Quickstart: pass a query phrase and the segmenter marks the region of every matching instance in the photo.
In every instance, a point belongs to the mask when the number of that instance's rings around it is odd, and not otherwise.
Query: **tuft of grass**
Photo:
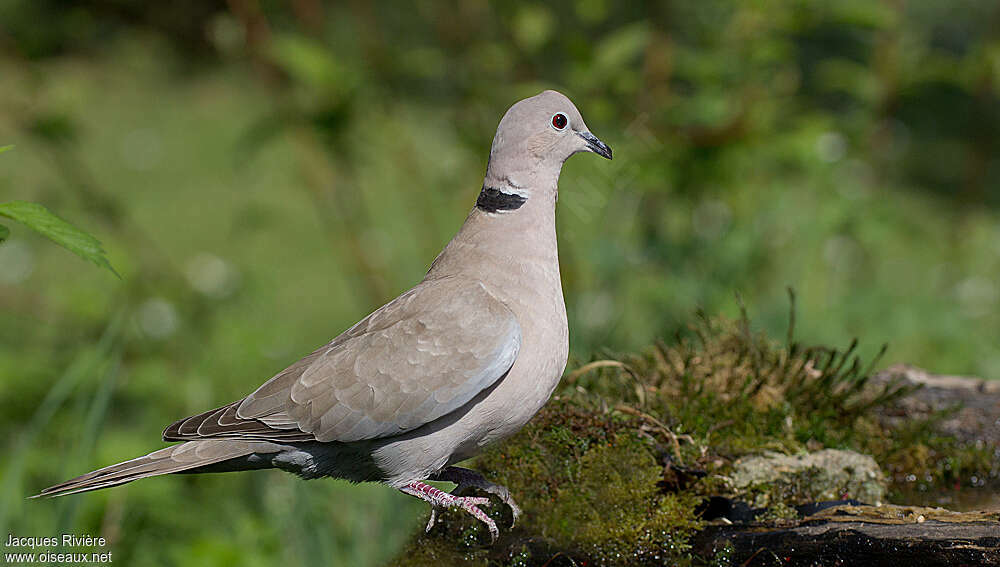
[[[876,385],[871,382],[874,368],[886,350],[885,344],[870,361],[864,362],[858,352],[859,341],[855,339],[842,349],[821,345],[805,346],[794,339],[794,293],[788,332],[783,343],[754,330],[744,307],[738,320],[708,317],[700,311],[686,334],[677,336],[672,344],[659,341],[643,353],[622,355],[613,360],[595,361],[566,377],[574,389],[568,392],[580,399],[591,398],[608,407],[625,405],[652,417],[661,424],[680,462],[722,458],[728,461],[746,453],[768,449],[791,452],[829,447],[851,449],[883,457],[883,466],[892,462],[894,455],[920,441],[930,441],[932,424],[914,421],[905,432],[893,431],[891,436],[880,430],[879,413],[917,389],[894,380]]]
[[[673,344],[658,342],[642,354],[621,356],[616,365],[602,365],[586,380],[576,372],[568,380],[599,396],[624,399],[661,417],[672,428],[676,427],[726,453],[738,453],[748,449],[776,444],[780,448],[797,449],[806,444],[838,447],[851,445],[868,435],[853,427],[858,421],[871,416],[876,409],[888,406],[912,392],[914,388],[894,381],[874,388],[869,382],[874,368],[887,349],[885,344],[871,361],[865,364],[857,353],[858,339],[852,340],[845,350],[822,345],[806,346],[794,340],[794,294],[790,292],[792,303],[788,334],[784,345],[752,330],[750,319],[741,304],[741,319],[710,318],[700,311],[686,336],[678,335]],[[628,389],[614,387],[627,384]]]
[[[42,401],[35,410],[10,451],[2,472],[3,483],[0,487],[0,531],[9,531],[13,528],[24,528],[17,521],[19,516],[23,516],[26,505],[25,495],[33,493],[25,485],[24,481],[27,469],[33,461],[29,458],[30,451],[63,406],[67,405],[72,395],[79,392],[81,386],[91,374],[100,373],[101,378],[96,387],[97,391],[90,404],[81,409],[85,410],[85,422],[76,440],[77,444],[70,456],[69,462],[77,462],[89,453],[100,433],[100,427],[107,414],[108,403],[115,384],[115,376],[120,358],[120,346],[123,327],[121,316],[112,318],[94,347],[79,353],[50,388]],[[60,525],[66,525],[72,512],[65,503],[59,509],[57,521]],[[50,482],[56,482],[59,478],[53,477]]]

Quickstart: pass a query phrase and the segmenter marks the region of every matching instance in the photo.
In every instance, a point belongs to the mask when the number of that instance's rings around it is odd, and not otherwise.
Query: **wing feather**
[[[175,423],[163,433],[166,440],[183,440],[225,437],[248,439],[288,441],[310,440],[347,442],[395,435],[412,430],[458,409],[505,375],[516,359],[521,343],[521,328],[512,312],[477,282],[458,277],[425,281],[379,309],[323,347],[273,377],[245,399]]]

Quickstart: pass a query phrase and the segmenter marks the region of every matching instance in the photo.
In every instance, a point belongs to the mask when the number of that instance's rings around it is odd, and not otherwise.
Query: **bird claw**
[[[493,503],[487,498],[456,497],[454,503],[449,507],[454,507],[462,509],[486,525],[491,535],[491,543],[495,542],[499,536],[499,531],[494,521],[485,514],[478,506],[489,506]],[[425,533],[429,533],[438,520],[439,509],[444,508],[444,506],[432,506],[430,516],[425,529]]]
[[[481,474],[473,470],[452,466],[443,470],[433,477],[438,480],[453,482],[459,486],[451,491],[451,495],[459,495],[471,488],[475,488],[496,496],[511,510],[512,518],[511,528],[515,525],[522,512],[521,508],[517,504],[506,487],[486,480]]]
[[[485,524],[490,532],[491,543],[495,543],[499,536],[499,531],[495,523],[479,506],[488,506],[492,504],[489,498],[481,497],[456,496],[439,490],[422,482],[414,481],[399,490],[405,493],[415,496],[431,504],[431,515],[424,531],[429,532],[435,524],[438,518],[438,510],[442,508],[460,508]]]
[[[488,493],[496,496],[511,510],[512,518],[511,527],[514,527],[522,511],[510,494],[509,490],[503,486],[490,483],[486,485],[473,485]]]
[[[461,496],[465,491],[471,488],[479,489],[498,498],[512,511],[512,528],[522,512],[506,487],[490,482],[477,472],[459,467],[447,467],[431,479],[452,482],[458,485],[450,493],[446,493],[422,482],[415,481],[400,489],[406,493],[415,496],[431,504],[431,513],[424,532],[429,532],[439,520],[439,510],[443,508],[460,508],[487,526],[491,537],[491,543],[495,543],[499,536],[499,531],[494,520],[489,517],[479,506],[492,506],[491,500],[485,497]]]
[[[458,497],[456,500],[456,505],[486,525],[490,533],[491,539],[491,544],[496,542],[499,536],[499,531],[495,522],[478,506],[489,506],[492,504],[489,498],[475,497]]]

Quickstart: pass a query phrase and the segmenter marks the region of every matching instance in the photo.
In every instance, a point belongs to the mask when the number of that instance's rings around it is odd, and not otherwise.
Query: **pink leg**
[[[450,494],[462,494],[467,488],[475,488],[496,496],[509,507],[512,513],[512,528],[518,519],[522,511],[515,501],[506,487],[488,481],[479,473],[473,470],[453,466],[449,466],[435,475],[430,479],[452,482],[458,485]]]
[[[432,516],[426,528],[427,532],[433,527],[436,517],[436,509],[456,507],[465,511],[486,525],[490,532],[491,541],[496,541],[499,535],[499,531],[495,523],[487,514],[476,506],[481,505],[490,505],[490,499],[483,497],[467,497],[455,496],[437,489],[425,483],[418,481],[413,481],[398,490],[416,497],[429,503],[432,507]]]

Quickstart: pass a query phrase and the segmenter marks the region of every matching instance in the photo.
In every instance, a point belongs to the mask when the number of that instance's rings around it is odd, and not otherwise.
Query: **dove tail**
[[[60,483],[43,490],[32,498],[44,496],[52,497],[112,487],[148,477],[184,472],[199,472],[191,470],[254,454],[253,444],[239,441],[221,440],[206,440],[186,442],[155,451],[144,456],[108,466]]]

